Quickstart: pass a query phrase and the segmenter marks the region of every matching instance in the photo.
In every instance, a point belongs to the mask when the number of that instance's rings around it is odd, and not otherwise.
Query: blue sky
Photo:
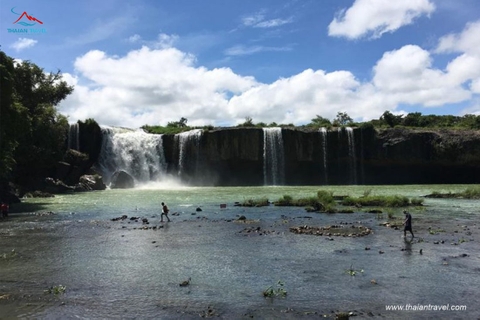
[[[226,0],[130,1],[16,1],[3,0],[0,4],[0,43],[3,51],[16,59],[33,61],[47,72],[61,70],[66,81],[75,86],[75,92],[58,106],[60,112],[68,116],[70,122],[92,118],[105,125],[135,127],[145,125],[163,125],[186,116],[189,125],[235,125],[250,117],[256,122],[306,124],[317,115],[333,119],[338,112],[346,112],[356,120],[361,121],[377,118],[386,110],[396,113],[421,112],[425,114],[480,114],[480,1],[474,0],[253,0],[241,1]],[[14,23],[24,11],[44,23],[26,27]],[[17,33],[11,29],[28,29],[28,33]],[[44,29],[45,33],[32,33],[30,29]]]

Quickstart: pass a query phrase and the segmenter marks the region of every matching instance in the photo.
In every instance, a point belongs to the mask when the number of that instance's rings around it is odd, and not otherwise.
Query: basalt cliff
[[[78,135],[75,148],[81,153],[87,154],[87,163],[93,166],[87,170],[99,172],[107,184],[114,183],[111,178],[120,171],[129,174],[137,184],[174,177],[183,183],[193,185],[233,186],[260,185],[328,185],[351,184],[367,185],[392,184],[467,184],[480,182],[480,131],[470,130],[428,130],[397,128],[377,130],[372,127],[354,128],[307,129],[289,128],[223,128],[206,131],[194,130],[174,135],[155,135],[125,129],[83,128],[75,128]],[[70,172],[76,172],[76,176],[70,179],[67,174],[63,179],[75,180],[81,174],[72,167]]]

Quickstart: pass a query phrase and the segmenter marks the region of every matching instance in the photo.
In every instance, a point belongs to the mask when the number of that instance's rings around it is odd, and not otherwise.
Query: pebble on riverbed
[[[361,237],[369,234],[373,231],[366,227],[361,225],[357,226],[352,225],[348,227],[344,225],[334,225],[322,227],[314,227],[305,225],[303,226],[291,227],[290,231],[297,234],[305,234],[321,236],[325,235],[330,237],[331,236],[354,237]]]

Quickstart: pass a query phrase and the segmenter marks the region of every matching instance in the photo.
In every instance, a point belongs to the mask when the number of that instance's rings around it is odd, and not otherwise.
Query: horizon
[[[115,0],[100,3],[91,1],[68,3],[53,1],[47,4],[30,1],[19,2],[8,0],[2,2],[0,13],[1,48],[8,55],[18,60],[28,60],[49,72],[62,71],[63,79],[76,89],[56,107],[71,123],[92,118],[103,125],[136,128],[143,126],[164,126],[185,116],[189,126],[235,127],[250,116],[254,122],[305,125],[318,115],[333,121],[338,112],[346,112],[357,123],[379,118],[387,110],[396,115],[413,113],[462,116],[466,114],[480,115],[480,2],[473,0],[407,0],[395,5],[386,0],[297,1],[293,0],[230,1],[212,0],[204,1],[184,0],[176,2],[146,0],[134,2]],[[20,27],[16,23],[28,18],[29,25]],[[28,33],[9,32],[14,29],[27,29]]]

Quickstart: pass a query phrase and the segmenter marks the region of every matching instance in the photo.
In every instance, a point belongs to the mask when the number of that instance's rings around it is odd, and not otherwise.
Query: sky
[[[255,122],[304,125],[317,116],[333,120],[338,112],[345,112],[356,121],[378,119],[386,110],[399,115],[418,111],[424,114],[453,115],[480,114],[480,0],[262,0],[82,0],[60,1],[0,0],[0,46],[5,53],[18,60],[29,60],[49,72],[61,71],[66,82],[74,87],[74,92],[57,106],[60,113],[66,116],[71,123],[92,118],[102,125],[136,128],[146,125],[165,125],[184,116],[190,126],[234,126],[250,118]]]

